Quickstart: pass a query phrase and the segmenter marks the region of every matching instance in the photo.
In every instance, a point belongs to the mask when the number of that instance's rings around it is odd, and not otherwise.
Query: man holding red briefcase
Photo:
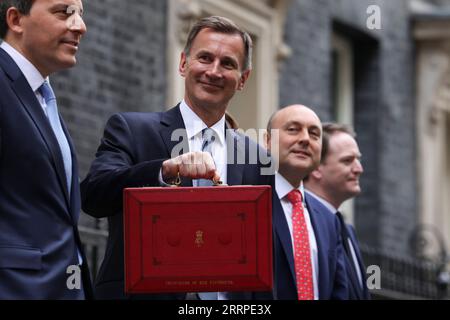
[[[252,42],[250,36],[228,19],[220,17],[209,17],[201,20],[192,28],[180,60],[179,72],[185,79],[185,96],[182,102],[166,112],[154,113],[121,113],[113,115],[108,122],[94,161],[87,176],[81,185],[83,208],[88,214],[97,218],[109,218],[109,235],[106,253],[95,284],[96,299],[111,299],[141,298],[148,299],[186,299],[186,293],[127,295],[124,289],[124,267],[123,202],[122,193],[125,188],[167,186],[178,180],[182,186],[203,186],[219,180],[228,185],[272,185],[273,175],[264,175],[261,170],[265,167],[259,159],[255,163],[235,161],[239,159],[255,159],[248,154],[253,151],[263,156],[265,151],[245,136],[230,130],[225,120],[225,114],[230,100],[237,90],[242,90],[251,71]]]

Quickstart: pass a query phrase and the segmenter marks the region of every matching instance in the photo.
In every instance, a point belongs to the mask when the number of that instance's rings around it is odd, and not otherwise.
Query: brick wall
[[[159,111],[165,109],[166,75],[166,1],[153,1],[133,0],[129,1],[111,0],[97,0],[95,1],[84,1],[85,16],[84,17],[88,30],[81,43],[77,66],[65,72],[52,77],[59,103],[78,151],[81,176],[84,177],[92,161],[106,122],[113,113],[123,111]]]
[[[132,0],[128,1],[112,0],[97,0],[93,1],[84,1],[84,18],[88,31],[81,42],[77,65],[71,69],[52,76],[52,81],[61,111],[76,146],[81,180],[85,177],[100,141],[106,121],[113,113],[123,111],[160,111],[165,109],[166,89],[166,13],[167,1],[156,1]],[[91,226],[95,224],[95,220],[83,214],[79,224]]]
[[[417,221],[416,186],[416,162],[414,90],[414,66],[412,39],[410,34],[408,2],[401,0],[397,1],[335,0],[331,1],[293,0],[289,11],[285,28],[285,40],[293,50],[293,56],[285,62],[281,70],[280,85],[280,101],[282,106],[294,103],[303,103],[314,108],[323,120],[332,120],[330,83],[331,73],[330,37],[336,25],[344,26],[344,34],[355,42],[355,125],[362,154],[365,171],[362,180],[363,193],[357,198],[355,224],[361,242],[403,255],[408,255],[409,236]],[[382,13],[382,30],[368,30],[366,26],[367,15],[366,8],[373,4],[379,5]]]
[[[366,170],[362,179],[363,193],[356,201],[356,226],[361,242],[400,254],[407,254],[409,235],[417,221],[416,189],[415,130],[413,50],[409,30],[409,14],[406,0],[292,0],[285,23],[285,40],[293,50],[293,55],[282,65],[280,73],[280,105],[300,102],[313,107],[323,120],[331,120],[331,67],[330,42],[333,26],[341,25],[355,42],[355,80],[355,124]],[[84,2],[86,23],[89,30],[81,44],[77,67],[52,77],[61,110],[77,147],[81,176],[83,179],[95,154],[106,120],[116,111],[159,111],[165,109],[167,72],[166,49],[167,1],[141,1],[97,0]],[[372,4],[378,4],[382,10],[382,30],[369,31],[366,27],[366,8]],[[89,225],[95,222],[83,216],[80,223]]]

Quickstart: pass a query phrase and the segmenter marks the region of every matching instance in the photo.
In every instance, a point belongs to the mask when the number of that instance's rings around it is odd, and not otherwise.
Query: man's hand
[[[177,177],[178,172],[181,177],[185,177],[193,179],[211,179],[214,181],[220,181],[220,177],[216,170],[216,167],[213,159],[210,153],[206,152],[190,152],[180,156],[164,161],[162,165],[162,176],[164,181],[174,181]]]

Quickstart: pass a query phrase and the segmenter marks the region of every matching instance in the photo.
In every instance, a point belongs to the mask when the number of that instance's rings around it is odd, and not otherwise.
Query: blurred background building
[[[447,288],[450,235],[450,0],[149,0],[97,0],[84,2],[85,16],[88,32],[82,42],[77,66],[52,78],[62,112],[76,145],[83,179],[93,159],[107,120],[113,113],[123,111],[163,111],[175,105],[183,97],[183,80],[178,74],[179,57],[190,26],[198,18],[209,15],[222,15],[230,18],[250,32],[254,40],[254,69],[246,89],[234,98],[230,111],[243,128],[265,128],[271,113],[281,106],[299,103],[312,107],[324,121],[334,120],[352,125],[356,130],[363,158],[362,194],[353,202],[345,204],[346,217],[356,228],[367,265],[378,265],[381,269],[381,288],[372,291],[375,298],[394,299],[437,299],[449,297]],[[93,270],[97,269],[103,257],[107,234],[107,221],[93,219],[84,214],[80,221],[83,239],[91,257]]]

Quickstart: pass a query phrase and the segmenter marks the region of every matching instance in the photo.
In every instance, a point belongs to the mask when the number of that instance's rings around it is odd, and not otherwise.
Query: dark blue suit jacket
[[[336,217],[332,214],[326,212],[322,212],[317,210],[313,199],[306,197],[305,201],[309,212],[317,243],[318,251],[318,262],[319,266],[318,275],[318,288],[320,300],[336,299],[348,299],[348,286],[346,278],[342,244],[339,235],[339,223]],[[292,243],[289,230],[283,209],[275,189],[273,189],[273,204],[274,252],[274,298],[281,300],[297,300],[297,292],[295,278],[295,272]]]
[[[186,294],[172,294],[138,295],[126,296],[124,292],[124,276],[122,195],[123,189],[129,187],[160,186],[158,177],[162,162],[170,158],[173,149],[180,141],[184,142],[184,150],[189,150],[187,137],[185,136],[176,141],[171,141],[171,136],[175,129],[184,129],[185,126],[178,106],[166,112],[156,113],[122,113],[114,115],[110,118],[106,126],[103,138],[99,147],[94,161],[87,176],[81,185],[83,208],[87,213],[97,218],[108,217],[109,235],[106,253],[95,284],[96,298],[111,299],[129,298],[134,299],[184,299]],[[232,185],[270,185],[274,176],[260,176],[261,164],[235,164],[228,164],[227,171],[227,184]],[[256,151],[258,147],[249,139],[235,133],[228,141],[228,150],[234,149],[235,160],[244,154],[248,157],[249,150]],[[192,186],[192,179],[182,179],[182,186]]]
[[[80,290],[69,290],[66,283],[69,275],[65,272],[70,265],[78,265],[77,247],[82,248],[77,228],[77,223],[80,211],[80,199],[77,163],[73,144],[62,120],[63,129],[68,139],[72,153],[73,165],[72,172],[73,178],[70,197],[68,193],[62,156],[55,136],[41,106],[23,74],[9,55],[0,47],[0,299],[81,299]],[[89,273],[85,264],[82,269],[84,289],[88,298],[92,296]]]
[[[346,275],[348,283],[349,293],[349,300],[357,300],[370,299],[370,295],[367,287],[365,283],[366,273],[364,265],[359,248],[358,242],[353,227],[338,219],[341,231],[341,241],[348,235],[357,256],[357,262],[365,285],[362,288],[356,273],[354,264],[349,251],[349,247],[343,245],[345,266],[346,266]],[[335,215],[318,200],[306,192],[306,199],[309,200],[310,207],[317,212],[327,213]],[[342,232],[344,227],[346,228],[346,232]]]
[[[347,274],[349,281],[349,300],[367,300],[371,299],[371,298],[366,282],[367,275],[366,270],[359,247],[359,245],[354,228],[350,225],[344,223],[348,233],[347,233],[349,237],[356,254],[358,267],[359,267],[363,280],[363,286],[361,286],[358,278],[354,270],[350,268],[354,266],[353,261],[350,258],[349,253],[345,252],[345,256],[346,264]],[[342,229],[342,223],[341,226]]]

